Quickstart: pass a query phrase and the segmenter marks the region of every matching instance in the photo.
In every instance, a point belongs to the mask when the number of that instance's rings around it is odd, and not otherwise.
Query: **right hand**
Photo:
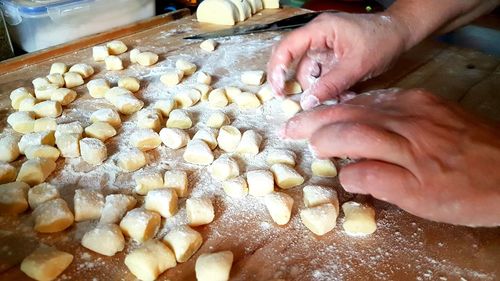
[[[334,98],[359,81],[379,75],[385,71],[390,65],[406,48],[405,44],[409,33],[404,24],[398,22],[393,18],[384,14],[371,14],[323,13],[307,25],[296,30],[287,35],[273,50],[268,66],[268,80],[274,91],[279,96],[285,96],[284,84],[286,75],[293,62],[300,59],[296,72],[296,76],[304,90],[301,100],[301,106],[306,110],[316,107],[325,101]]]

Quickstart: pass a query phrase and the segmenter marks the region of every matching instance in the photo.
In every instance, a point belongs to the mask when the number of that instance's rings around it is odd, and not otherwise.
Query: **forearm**
[[[406,49],[409,49],[431,34],[437,31],[449,31],[469,22],[493,9],[499,4],[500,0],[402,0],[398,0],[386,11],[383,14],[396,23],[406,38]]]

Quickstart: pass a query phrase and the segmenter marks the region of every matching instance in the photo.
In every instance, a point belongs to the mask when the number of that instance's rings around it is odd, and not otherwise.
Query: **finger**
[[[339,177],[341,185],[346,191],[354,193],[369,194],[381,200],[389,202],[409,211],[414,210],[419,195],[415,193],[419,186],[419,182],[415,176],[408,170],[400,166],[379,161],[367,160],[345,166],[340,170]]]
[[[309,88],[312,83],[320,76],[321,72],[321,67],[319,63],[312,59],[307,55],[302,58],[297,67],[296,77],[303,89]]]
[[[405,166],[409,163],[410,157],[410,144],[404,137],[377,126],[364,123],[354,122],[343,122],[339,123],[335,123],[322,127],[313,133],[309,141],[312,149],[318,158],[341,157],[349,157],[355,159],[359,159],[363,158],[379,160]]]

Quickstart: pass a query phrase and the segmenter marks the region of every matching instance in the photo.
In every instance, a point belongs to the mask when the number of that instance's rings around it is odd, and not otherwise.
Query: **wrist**
[[[416,45],[422,38],[419,38],[418,31],[411,28],[408,17],[401,13],[396,9],[389,8],[385,11],[379,14],[382,19],[388,22],[390,22],[394,31],[401,39],[404,47],[404,51],[407,51]]]

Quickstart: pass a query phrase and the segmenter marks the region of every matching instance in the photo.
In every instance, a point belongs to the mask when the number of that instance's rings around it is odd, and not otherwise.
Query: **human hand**
[[[473,226],[500,226],[500,129],[498,125],[489,124],[468,113],[455,104],[445,101],[423,90],[409,90],[405,91],[389,90],[382,93],[368,93],[360,95],[342,104],[320,108],[297,115],[286,123],[281,132],[286,139],[308,139],[313,152],[320,158],[348,156],[359,161],[341,168],[339,175],[341,184],[348,192],[367,194],[394,204],[413,214],[427,219],[454,224]]]
[[[405,43],[408,31],[403,24],[384,14],[370,14],[324,13],[305,26],[290,33],[274,48],[267,69],[269,83],[277,95],[281,96],[285,95],[284,83],[286,75],[293,62],[300,60],[297,66],[296,77],[305,90],[301,99],[301,106],[306,110],[316,107],[325,101],[334,98],[359,81],[376,76],[384,72],[389,66],[406,48]]]

